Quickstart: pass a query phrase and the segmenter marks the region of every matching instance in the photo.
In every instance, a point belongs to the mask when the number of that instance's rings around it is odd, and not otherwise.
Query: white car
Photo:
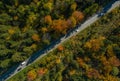
[[[105,14],[103,13],[99,14],[102,16]]]
[[[77,28],[76,32],[80,31],[78,30]]]
[[[24,61],[20,64],[23,65],[27,62]]]

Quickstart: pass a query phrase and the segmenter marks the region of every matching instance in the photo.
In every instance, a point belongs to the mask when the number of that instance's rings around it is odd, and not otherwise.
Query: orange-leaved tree
[[[120,65],[120,60],[115,56],[111,57],[108,59],[108,60],[112,66],[116,66],[119,67]]]
[[[31,70],[27,73],[27,77],[28,81],[33,81],[37,76],[37,74],[35,70],[33,70],[35,69]]]
[[[47,15],[47,17],[46,15],[44,19],[46,24],[51,25],[52,23],[52,19],[50,15]]]
[[[63,51],[64,49],[65,48],[61,45],[60,45],[57,47],[58,51]]]
[[[32,37],[33,40],[39,42],[40,40],[40,38],[38,34],[33,34]]]
[[[72,14],[72,15],[76,20],[78,22],[82,21],[84,17],[84,14],[82,12],[78,11],[74,11]]]
[[[57,20],[53,20],[52,26],[51,27],[56,33],[60,33],[65,34],[68,27],[67,22],[64,20],[59,19]]]
[[[37,70],[38,75],[44,75],[47,71],[47,69],[45,68],[41,68]]]

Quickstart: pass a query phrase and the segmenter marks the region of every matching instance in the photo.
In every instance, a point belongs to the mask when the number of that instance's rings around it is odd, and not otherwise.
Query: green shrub
[[[112,70],[112,75],[116,76],[117,75],[119,74],[119,70],[118,67],[113,67]]]

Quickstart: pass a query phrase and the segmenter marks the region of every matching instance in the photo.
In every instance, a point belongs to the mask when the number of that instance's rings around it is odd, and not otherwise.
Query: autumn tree
[[[106,66],[110,65],[109,61],[107,60],[106,56],[102,55],[101,57],[100,55],[100,60],[104,66]]]
[[[33,34],[32,37],[33,40],[39,42],[40,40],[40,38],[38,34]]]
[[[100,74],[99,74],[98,70],[92,68],[87,71],[87,76],[90,78],[94,78],[95,79],[100,78]]]
[[[68,27],[75,27],[77,23],[75,18],[74,17],[70,17],[67,21]]]
[[[8,30],[8,33],[11,35],[13,35],[15,32],[16,31],[12,28]]]
[[[65,48],[61,45],[60,45],[57,47],[58,51],[63,51],[64,49]]]
[[[108,45],[107,48],[107,56],[110,57],[114,56],[114,53],[112,45]]]
[[[70,69],[69,75],[74,75],[76,72],[75,68],[74,70],[73,68],[71,71]]]
[[[110,65],[105,65],[103,69],[104,73],[105,76],[110,74],[110,73],[112,70],[112,66]]]
[[[118,78],[114,76],[110,75],[107,75],[104,79],[104,81],[118,81]]]
[[[83,66],[85,63],[83,59],[82,58],[78,58],[78,56],[76,59],[80,66]]]
[[[58,59],[57,57],[56,62],[58,65],[61,61],[61,59],[59,58]]]
[[[38,15],[38,14],[31,12],[28,16],[28,18],[26,23],[30,25],[33,25],[34,24],[36,19],[37,19]]]
[[[67,22],[64,20],[58,19],[60,20],[54,20],[52,26],[51,27],[56,33],[60,33],[65,34],[67,30],[68,26],[67,27]]]
[[[47,17],[46,15],[44,19],[46,24],[51,25],[52,23],[52,19],[50,15],[47,15]]]
[[[27,77],[28,81],[33,81],[37,76],[37,74],[35,70],[33,70],[35,69],[31,70],[27,73]]]
[[[78,11],[74,11],[72,14],[72,15],[76,20],[78,22],[82,21],[84,17],[84,14],[82,12]]]
[[[99,51],[100,47],[104,45],[103,42],[103,40],[106,38],[102,37],[97,38],[99,39],[92,39],[89,41],[85,43],[84,47],[89,49],[90,50],[95,52]]]
[[[47,72],[47,69],[45,68],[41,68],[37,70],[38,75],[42,76],[43,75]]]
[[[120,66],[120,60],[115,56],[111,57],[108,59],[108,60],[112,66],[118,66],[116,67]]]
[[[33,44],[30,46],[35,52],[37,48],[37,45],[36,44]]]

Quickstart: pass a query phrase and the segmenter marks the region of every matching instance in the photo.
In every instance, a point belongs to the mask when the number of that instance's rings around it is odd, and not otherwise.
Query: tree
[[[36,44],[32,44],[30,47],[35,51],[37,50],[37,45]]]
[[[16,14],[13,18],[15,21],[18,20],[18,16]]]
[[[84,17],[84,14],[82,12],[78,11],[74,11],[72,14],[72,15],[76,20],[78,22],[82,21]]]
[[[62,76],[61,72],[58,72],[57,74],[56,81],[62,81]]]
[[[61,62],[60,58],[57,58],[56,61],[57,65],[58,64]]]
[[[76,70],[72,69],[71,71],[70,69],[69,75],[74,75],[76,72]]]
[[[30,56],[33,52],[32,48],[30,47],[24,47],[23,50],[26,54],[26,56]]]
[[[28,70],[27,77],[28,81],[33,81],[37,76],[37,74],[35,70],[34,69],[29,71]]]
[[[10,59],[7,59],[3,60],[0,64],[0,68],[7,68],[10,64]]]
[[[11,35],[13,35],[15,32],[16,31],[12,28],[8,30],[8,33]]]
[[[77,23],[75,18],[71,16],[67,21],[68,27],[75,27]]]
[[[112,66],[110,65],[105,65],[103,69],[104,73],[104,75],[109,75],[112,70]]]
[[[107,48],[107,56],[111,57],[114,56],[113,48],[112,45],[108,45]]]
[[[32,37],[33,40],[39,42],[40,40],[40,38],[38,34],[33,34]]]
[[[32,12],[28,15],[27,24],[32,25],[34,24],[36,19],[37,19],[38,16],[39,15]]]
[[[52,23],[52,19],[50,15],[47,15],[47,17],[46,15],[44,19],[46,24],[51,25]]]
[[[43,34],[47,32],[49,30],[45,27],[43,27],[42,26],[41,31]]]
[[[84,13],[89,16],[90,16],[96,12],[99,8],[98,4],[96,3],[94,4],[93,4],[84,10]]]
[[[18,0],[14,0],[14,5],[17,7],[19,5],[19,1]]]
[[[113,67],[112,70],[112,75],[115,76],[119,74],[119,69],[117,67]]]
[[[95,79],[100,78],[100,74],[99,74],[98,70],[94,69],[89,69],[87,72],[87,76],[90,78],[94,78]]]
[[[20,55],[22,54],[19,52],[17,52],[12,55],[12,60],[15,64],[16,63],[20,62],[24,60],[24,57]]]
[[[43,75],[47,72],[47,69],[45,68],[41,68],[37,70],[38,75],[42,76]]]
[[[115,56],[111,57],[108,59],[108,60],[112,66],[120,66],[120,60]]]
[[[118,81],[118,78],[116,77],[111,75],[107,75],[104,80],[105,81]]]
[[[50,2],[48,2],[44,4],[43,7],[45,9],[49,11],[50,12],[53,8],[53,4]]]
[[[65,48],[61,45],[60,45],[57,47],[58,51],[63,51],[64,49]]]
[[[3,12],[4,8],[5,9],[2,1],[0,1],[0,10],[1,8],[0,12]]]
[[[68,23],[64,20],[58,19],[60,20],[53,20],[53,23],[51,27],[56,33],[60,33],[65,34],[68,27],[67,24]]]
[[[83,59],[81,58],[77,58],[79,57],[76,58],[78,63],[79,63],[80,66],[83,66],[85,64]]]
[[[63,63],[61,62],[56,65],[56,70],[57,72],[61,72],[65,69]]]
[[[1,24],[5,25],[9,24],[9,23],[12,19],[7,13],[4,13],[0,14],[0,24],[3,25]]]
[[[113,49],[114,52],[119,59],[120,57],[120,47],[118,46],[114,46]]]
[[[77,7],[77,4],[75,3],[73,3],[70,8],[72,11],[75,11]]]
[[[106,38],[102,37],[97,38],[99,39],[92,39],[89,41],[85,43],[84,47],[94,52],[95,52],[99,51],[100,47],[104,45],[103,42],[103,40]]]

